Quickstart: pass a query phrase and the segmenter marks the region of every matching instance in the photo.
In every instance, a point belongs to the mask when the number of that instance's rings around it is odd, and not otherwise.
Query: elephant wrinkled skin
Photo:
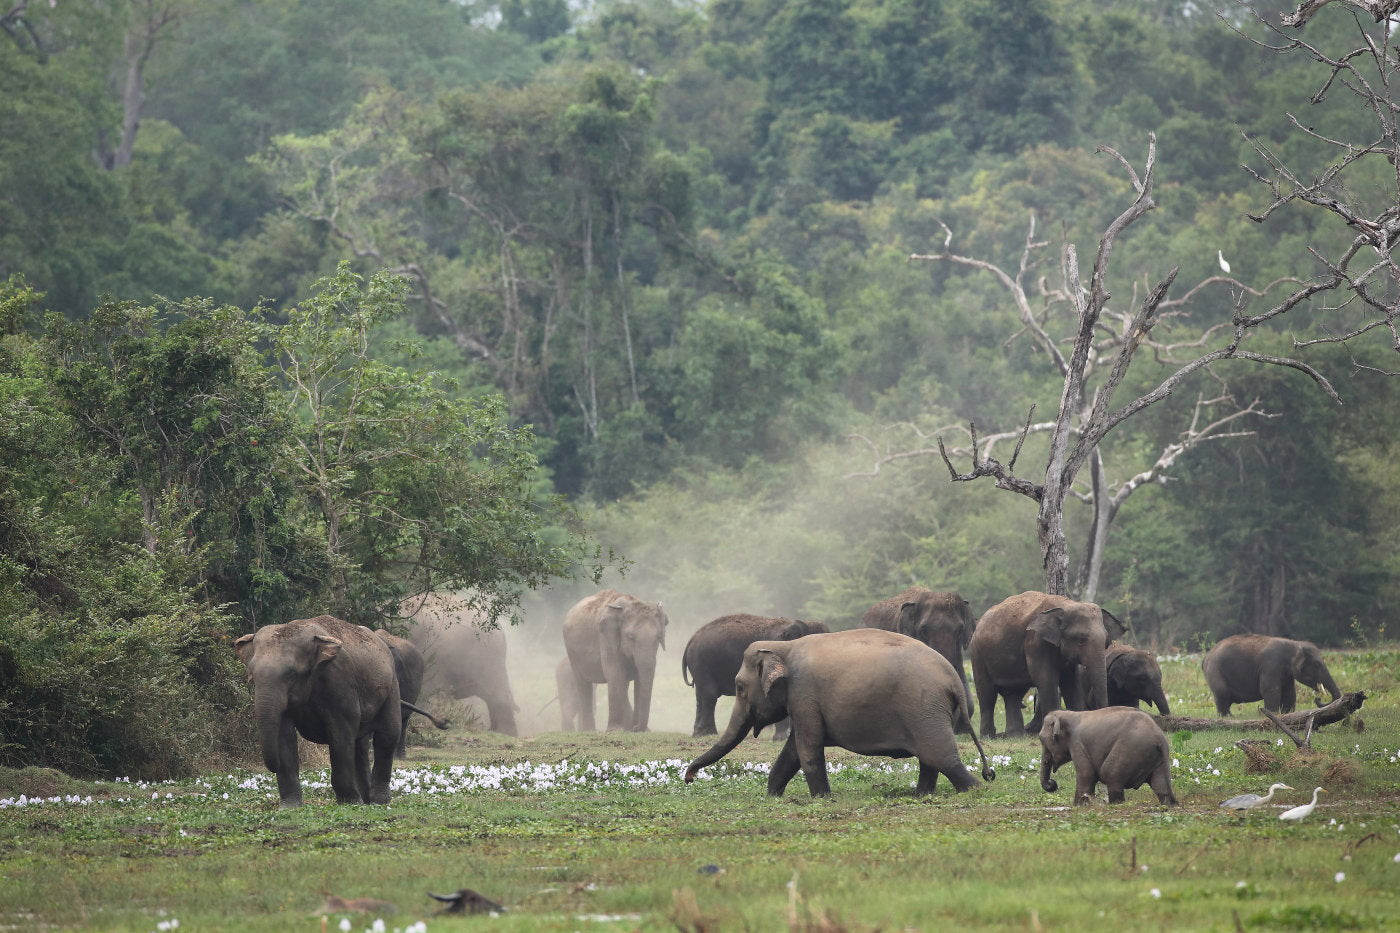
[[[1109,642],[1126,632],[1125,624],[1097,605],[1029,590],[991,607],[980,619],[969,645],[983,737],[993,737],[995,704],[998,695],[1005,701],[1006,735],[1011,738],[1025,734],[1020,701],[1032,686],[1037,690],[1034,716],[1028,730],[1037,733],[1047,713],[1060,707],[1062,695],[1076,705],[1080,696],[1089,709],[1107,706],[1107,679],[1105,653]]]
[[[397,636],[385,629],[378,629],[374,631],[389,648],[394,658],[395,670],[399,683],[401,701],[410,704],[416,703],[421,693],[424,678],[425,662],[421,652],[408,640]],[[405,758],[409,720],[414,710],[406,706],[402,709],[400,739],[395,751],[395,758]]]
[[[754,641],[788,641],[808,635],[828,632],[823,623],[745,614],[724,615],[707,623],[693,634],[683,651],[682,670],[683,679],[688,686],[693,686],[696,694],[696,715],[692,736],[716,735],[715,707],[719,696],[734,696],[735,678],[741,666],[745,649]]]
[[[1105,784],[1109,803],[1123,803],[1125,789],[1135,789],[1147,782],[1163,805],[1177,806],[1170,780],[1171,754],[1169,741],[1149,713],[1136,709],[1117,706],[1087,711],[1059,710],[1048,712],[1039,733],[1042,750],[1040,777],[1042,787],[1048,794],[1058,791],[1058,784],[1050,775],[1067,762],[1073,762],[1076,778],[1074,805],[1091,804],[1098,782]]]
[[[878,602],[865,611],[859,624],[863,627],[893,631],[915,638],[942,654],[951,664],[959,676],[968,699],[969,720],[973,709],[973,696],[965,675],[963,651],[970,644],[976,625],[969,603],[955,592],[936,592],[921,586],[912,586],[894,596]]]
[[[1326,689],[1334,701],[1342,695],[1315,643],[1255,634],[1226,637],[1206,653],[1202,660],[1203,671],[1220,716],[1229,716],[1231,704],[1262,701],[1266,710],[1277,713],[1292,713],[1296,707],[1295,681],[1317,690]]]
[[[372,630],[326,615],[263,627],[236,640],[233,647],[246,666],[254,689],[253,707],[265,766],[277,776],[281,806],[287,808],[301,805],[297,732],[309,741],[329,746],[332,788],[339,803],[388,803],[394,752],[401,732],[401,706],[398,680],[389,648]]]
[[[657,651],[664,648],[668,619],[660,603],[650,603],[612,589],[607,589],[581,600],[568,611],[563,624],[564,643],[576,686],[577,708],[581,730],[595,730],[594,690],[595,684],[606,684],[608,699],[607,730],[645,732],[648,727]],[[629,683],[635,684],[635,697],[629,701]]]
[[[970,790],[979,783],[962,762],[953,727],[967,718],[966,695],[949,662],[933,649],[905,635],[871,629],[853,630],[811,635],[791,641],[758,641],[747,647],[736,683],[735,705],[727,729],[712,747],[688,765],[685,781],[692,782],[698,772],[731,752],[751,729],[756,737],[762,728],[790,716],[792,731],[769,772],[767,794],[779,797],[800,768],[813,797],[830,794],[824,748],[841,747],[860,754],[919,759],[918,795],[933,793],[939,773],[946,775],[958,791]],[[974,734],[985,780],[995,777]]]

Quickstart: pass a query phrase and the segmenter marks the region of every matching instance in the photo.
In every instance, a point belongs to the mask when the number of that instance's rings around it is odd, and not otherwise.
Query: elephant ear
[[[238,655],[241,661],[246,665],[252,659],[254,634],[245,634],[233,642],[233,649]]]
[[[315,665],[319,665],[333,660],[339,653],[343,644],[340,640],[330,636],[321,634],[315,634],[314,639],[316,650]]]
[[[781,657],[769,649],[759,649],[759,681],[761,689],[765,696],[769,695],[774,687],[786,684],[787,668]]]
[[[899,633],[912,636],[919,606],[918,602],[910,601],[902,603],[897,618],[896,629]]]
[[[1100,610],[1109,643],[1119,638],[1128,631],[1128,625],[1122,621],[1105,609]]]
[[[1294,648],[1290,665],[1291,671],[1295,679],[1301,677],[1308,659],[1308,653],[1306,648],[1303,644],[1299,644]]]
[[[1029,623],[1028,630],[1049,644],[1057,647],[1061,644],[1064,615],[1062,608],[1057,607],[1042,611]]]
[[[1052,740],[1058,740],[1060,733],[1062,717],[1051,714],[1050,719]]]

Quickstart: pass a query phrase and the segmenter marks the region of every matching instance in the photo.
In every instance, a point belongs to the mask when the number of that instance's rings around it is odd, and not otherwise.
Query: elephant
[[[389,803],[393,755],[401,733],[401,697],[392,654],[386,644],[369,629],[326,615],[262,627],[237,639],[233,647],[247,668],[254,690],[254,710],[265,766],[277,776],[281,808],[290,808],[302,805],[296,733],[310,741],[329,746],[332,786],[338,803]]]
[[[875,603],[862,616],[859,626],[898,632],[915,638],[933,648],[949,660],[962,682],[968,699],[969,719],[973,708],[972,695],[964,670],[963,651],[970,643],[976,624],[967,601],[955,592],[936,592],[920,586],[912,586],[894,596]]]
[[[425,662],[421,653],[413,643],[384,629],[378,629],[374,632],[384,641],[393,655],[396,675],[399,682],[401,704],[415,704],[419,698],[424,678]],[[409,720],[413,712],[423,712],[410,705],[405,705],[402,710],[400,738],[395,751],[395,758],[406,758],[406,746]],[[444,721],[425,713],[432,723],[439,729],[446,729],[448,724]]]
[[[754,641],[788,641],[811,634],[824,633],[829,630],[824,623],[744,614],[732,614],[719,617],[705,624],[692,635],[683,652],[682,673],[685,684],[694,687],[696,696],[696,714],[692,736],[716,735],[715,708],[719,696],[734,696],[734,683],[742,662],[745,648]]]
[[[1137,708],[1140,701],[1154,704],[1161,715],[1170,715],[1170,707],[1163,688],[1161,667],[1151,652],[1114,642],[1108,646],[1105,656],[1108,685],[1107,701],[1110,706],[1125,706]]]
[[[809,635],[790,641],[758,641],[747,646],[735,685],[736,697],[729,725],[713,746],[689,764],[683,777],[688,784],[703,769],[729,754],[751,729],[756,737],[762,728],[791,716],[791,731],[768,775],[767,794],[779,797],[800,768],[813,797],[830,794],[824,749],[835,745],[860,754],[918,758],[919,768],[916,795],[933,793],[939,773],[946,775],[959,793],[979,784],[961,760],[954,732],[956,724],[967,719],[966,696],[952,666],[942,655],[915,639],[897,633],[859,628],[831,633]],[[989,781],[996,777],[975,734],[973,740],[982,759],[982,777]]]
[[[595,730],[594,685],[605,683],[608,688],[608,730],[646,732],[648,727],[657,650],[665,648],[665,633],[669,620],[660,603],[647,602],[612,589],[605,589],[576,603],[567,613],[563,625],[563,639],[576,684],[577,707],[582,731]],[[635,699],[629,703],[628,682],[635,682]]]
[[[1020,701],[1031,687],[1038,692],[1030,732],[1038,732],[1046,713],[1060,707],[1061,695],[1071,699],[1081,696],[1081,675],[1084,685],[1083,704],[1095,709],[1107,705],[1107,678],[1105,654],[1108,643],[1126,632],[1126,625],[1098,605],[1030,590],[1006,599],[989,609],[980,619],[969,645],[983,738],[995,736],[994,713],[998,694],[1005,700],[1007,737],[1025,735]],[[1077,670],[1081,664],[1085,670],[1083,676]]]
[[[1316,645],[1310,642],[1253,634],[1244,634],[1225,638],[1208,651],[1202,659],[1202,667],[1220,716],[1229,716],[1231,704],[1261,701],[1269,712],[1286,713],[1294,711],[1296,704],[1295,681],[1317,690],[1325,688],[1334,701],[1341,693]]]
[[[423,695],[444,691],[459,700],[478,696],[487,708],[490,730],[513,736],[519,735],[515,715],[519,708],[514,699],[507,670],[507,640],[504,632],[499,629],[484,630],[459,599],[449,595],[432,593],[412,597],[400,604],[400,612],[411,620],[410,640],[428,660]]]
[[[1172,789],[1170,773],[1172,759],[1169,740],[1149,713],[1129,707],[1112,706],[1088,711],[1054,710],[1047,712],[1039,733],[1042,750],[1040,769],[1040,784],[1047,793],[1055,793],[1059,786],[1050,774],[1069,761],[1073,763],[1076,777],[1074,805],[1091,804],[1098,782],[1105,784],[1109,803],[1123,803],[1125,788],[1135,789],[1147,782],[1163,805],[1178,806]]]

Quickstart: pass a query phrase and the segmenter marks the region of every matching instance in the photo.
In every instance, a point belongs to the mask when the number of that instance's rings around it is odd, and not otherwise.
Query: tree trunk
[[[1311,717],[1314,729],[1340,721],[1361,708],[1366,697],[1364,690],[1346,694],[1322,707],[1280,715],[1279,719],[1291,728],[1305,729]],[[1203,718],[1159,715],[1153,718],[1164,731],[1173,732],[1182,730],[1197,731],[1224,730],[1277,731],[1273,723],[1263,717],[1257,720],[1237,719]]]

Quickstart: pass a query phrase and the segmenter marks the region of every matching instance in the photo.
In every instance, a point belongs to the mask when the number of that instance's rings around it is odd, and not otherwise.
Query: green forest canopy
[[[906,258],[938,249],[948,227],[959,251],[1014,268],[1034,216],[1048,275],[1064,242],[1086,255],[1132,191],[1104,144],[1138,165],[1156,134],[1158,208],[1117,245],[1112,289],[1127,300],[1179,265],[1182,292],[1231,263],[1233,280],[1258,290],[1281,277],[1308,278],[1352,234],[1301,208],[1253,222],[1269,195],[1240,165],[1262,169],[1260,150],[1312,171],[1331,155],[1286,115],[1325,137],[1370,143],[1374,118],[1339,88],[1310,104],[1326,77],[1307,56],[1276,53],[1285,40],[1236,7],[1224,18],[1177,1],[713,0],[708,3],[395,0],[363,5],[314,0],[79,2],[16,6],[0,39],[0,276],[6,276],[0,379],[0,760],[154,772],[186,768],[219,708],[237,701],[225,635],[327,608],[368,621],[400,594],[425,586],[473,587],[489,613],[509,615],[523,593],[551,581],[591,581],[631,560],[626,586],[669,603],[688,628],[730,610],[795,614],[847,625],[870,603],[914,583],[960,591],[978,609],[1042,582],[1031,507],[994,489],[950,485],[931,437],[974,422],[985,431],[1015,431],[1032,403],[1053,412],[1060,385],[990,274]],[[1246,628],[1338,643],[1384,637],[1398,583],[1395,392],[1383,337],[1369,346],[1306,348],[1346,402],[1339,408],[1298,372],[1268,367],[1220,370],[1116,430],[1102,446],[1111,482],[1144,470],[1188,425],[1196,399],[1226,396],[1269,413],[1187,453],[1128,503],[1114,525],[1097,598],[1130,621],[1138,642],[1189,648]],[[1394,167],[1376,158],[1337,192],[1346,203],[1400,204]],[[1196,295],[1174,335],[1229,320],[1242,289],[1220,281]],[[1366,26],[1339,8],[1322,12],[1299,35],[1340,55]],[[148,724],[132,709],[155,691],[189,719]],[[78,673],[102,657],[125,673],[93,686]],[[1139,389],[1162,375],[1144,358],[1128,380]],[[1070,503],[1071,548],[1088,519]],[[1269,23],[1289,5],[1252,4]],[[1272,337],[1290,354],[1291,325]]]

